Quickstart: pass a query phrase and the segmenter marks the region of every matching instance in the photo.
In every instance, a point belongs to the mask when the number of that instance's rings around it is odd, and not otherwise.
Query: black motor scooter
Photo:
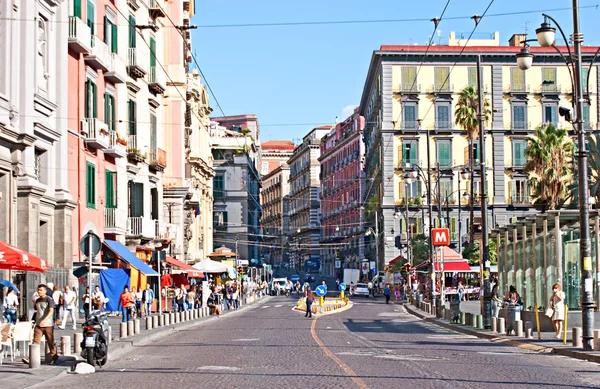
[[[81,343],[81,355],[91,366],[104,366],[108,360],[108,336],[109,326],[107,314],[106,312],[94,311],[89,314],[88,318],[82,326],[83,328],[83,339]]]

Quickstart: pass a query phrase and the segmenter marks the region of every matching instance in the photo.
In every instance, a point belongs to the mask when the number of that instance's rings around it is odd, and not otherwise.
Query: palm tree
[[[455,124],[466,131],[466,135],[469,142],[469,170],[471,174],[470,185],[470,193],[474,193],[474,183],[473,174],[474,168],[473,164],[475,155],[471,155],[474,151],[473,145],[479,134],[479,120],[478,116],[479,108],[479,97],[477,92],[473,86],[467,86],[460,91],[458,95],[458,99],[455,111]],[[484,99],[483,116],[484,114],[484,122],[488,122],[491,115],[490,105],[489,100]],[[473,224],[474,220],[473,211],[473,205],[471,202],[470,219],[469,223],[470,229],[470,240],[469,244],[473,244]]]
[[[594,198],[596,204],[600,204],[600,134],[594,134],[592,135],[588,135],[587,140],[589,154],[587,159],[588,163],[588,175],[590,196]],[[573,169],[573,181],[569,188],[569,195],[568,199],[573,205],[577,206],[579,193],[577,169]]]
[[[527,160],[524,171],[529,175],[528,185],[532,190],[533,203],[541,206],[542,212],[559,208],[567,198],[568,187],[572,180],[572,172],[570,168],[573,152],[573,143],[565,129],[556,128],[553,124],[549,123],[547,125],[538,127],[533,135],[527,136],[527,146],[525,153]]]

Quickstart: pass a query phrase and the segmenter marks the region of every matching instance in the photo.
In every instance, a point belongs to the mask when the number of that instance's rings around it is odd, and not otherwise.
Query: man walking
[[[149,284],[147,284],[142,296],[142,301],[144,305],[146,317],[150,317],[152,312],[152,304],[155,296],[153,290],[151,289]]]
[[[72,320],[73,326],[73,330],[76,330],[76,301],[77,297],[74,291],[70,290],[70,288],[67,284],[64,289],[64,312],[62,324],[59,328],[63,330],[65,329],[68,317],[70,316]]]
[[[305,299],[306,307],[306,312],[305,317],[312,318],[312,304],[314,300],[314,296],[310,286],[307,286],[305,293],[306,301]]]
[[[33,339],[33,344],[40,344],[42,337],[44,337],[49,348],[49,354],[51,358],[51,365],[57,364],[58,358],[54,337],[54,324],[53,319],[54,307],[55,307],[53,298],[47,295],[47,286],[42,284],[37,287],[37,293],[38,297],[34,305],[35,313],[35,319]],[[29,364],[29,360],[24,358],[22,361],[27,364]]]
[[[384,290],[384,294],[386,302],[386,304],[389,304],[390,299],[391,295],[391,290],[389,284],[386,284]]]

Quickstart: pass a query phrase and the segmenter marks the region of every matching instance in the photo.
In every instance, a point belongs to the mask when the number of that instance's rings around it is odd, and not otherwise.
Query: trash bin
[[[451,321],[452,322],[456,323],[460,321],[460,302],[458,299],[454,299],[450,301]]]
[[[506,328],[507,336],[509,333],[510,335],[513,330],[516,330],[515,325],[515,321],[520,320],[520,313],[521,309],[520,305],[510,304],[509,303],[506,307],[507,311],[506,324]]]

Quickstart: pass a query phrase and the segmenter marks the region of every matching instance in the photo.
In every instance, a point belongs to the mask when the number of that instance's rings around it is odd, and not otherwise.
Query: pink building
[[[263,176],[268,174],[277,168],[285,164],[292,155],[295,148],[295,146],[290,140],[270,140],[272,141],[267,141],[261,144],[262,157],[261,161],[260,172]]]
[[[363,159],[365,148],[362,138],[362,134],[365,122],[356,109],[353,114],[342,122],[337,124],[329,134],[321,139],[320,173],[321,185],[321,243],[330,244],[321,248],[321,268],[325,275],[341,277],[343,268],[358,268],[364,256],[364,232],[362,228],[364,211],[362,211],[365,186],[363,175]]]

